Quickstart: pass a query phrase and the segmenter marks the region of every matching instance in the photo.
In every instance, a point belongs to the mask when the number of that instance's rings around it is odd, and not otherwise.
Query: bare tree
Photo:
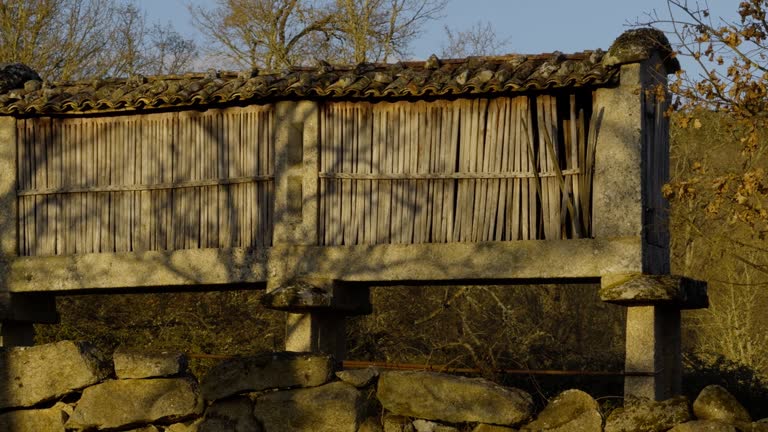
[[[164,69],[155,67],[159,62],[166,66],[171,64],[167,58],[161,61],[158,56],[174,56],[177,60],[172,63],[175,68],[182,69],[188,66],[197,51],[192,41],[186,41],[168,27],[159,39],[152,36],[160,34],[153,28],[147,29],[147,18],[133,2],[112,0],[7,0],[0,3],[0,62],[21,62],[33,67],[45,80],[69,80],[88,77],[119,76],[134,73],[170,72],[170,66]],[[162,40],[175,42],[175,52],[171,55],[167,47],[160,51],[158,42]]]
[[[212,46],[211,54],[223,54],[225,59],[241,67],[253,67],[274,70],[308,63],[319,58],[341,62],[385,61],[393,57],[406,55],[409,44],[419,33],[424,22],[437,18],[448,0],[218,0],[214,8],[188,6],[197,27],[205,34]]]
[[[509,46],[509,38],[500,39],[493,25],[489,22],[484,22],[478,21],[467,30],[463,31],[456,31],[447,26],[444,27],[447,38],[446,43],[442,46],[441,57],[448,58],[458,58],[470,56],[492,55],[499,54]]]
[[[336,0],[333,21],[338,32],[334,34],[339,38],[342,50],[347,53],[348,60],[357,63],[368,61],[388,61],[394,57],[402,58],[407,56],[410,43],[421,33],[424,23],[439,18],[448,0]]]

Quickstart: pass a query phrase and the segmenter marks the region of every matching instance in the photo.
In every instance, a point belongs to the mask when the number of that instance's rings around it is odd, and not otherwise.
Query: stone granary
[[[0,315],[3,345],[31,344],[31,323],[56,320],[54,298],[57,294],[239,288],[266,289],[265,306],[288,311],[287,350],[321,351],[344,357],[344,316],[370,311],[368,287],[374,284],[487,283],[554,280],[601,282],[602,300],[627,306],[626,392],[661,399],[680,389],[680,309],[706,307],[706,285],[669,275],[669,252],[665,205],[660,190],[668,175],[667,75],[679,69],[663,34],[643,29],[624,33],[608,51],[477,57],[341,67],[323,63],[282,72],[209,73],[50,84],[22,65],[5,65],[0,104]]]

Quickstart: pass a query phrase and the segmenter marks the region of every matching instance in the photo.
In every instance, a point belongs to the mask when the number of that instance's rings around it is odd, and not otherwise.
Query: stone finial
[[[126,85],[130,87],[138,87],[148,82],[148,78],[143,75],[139,74],[134,74],[130,75],[126,82]]]
[[[247,80],[251,78],[253,78],[259,75],[259,68],[255,67],[252,67],[252,68],[245,70],[239,72],[237,77],[243,80]]]
[[[618,37],[611,46],[602,61],[604,65],[609,66],[640,62],[649,59],[654,53],[658,53],[665,67],[668,74],[674,73],[680,70],[680,66],[679,61],[675,58],[675,54],[668,39],[662,31],[651,28],[639,28],[627,31]]]
[[[434,70],[434,69],[438,69],[440,66],[440,61],[436,55],[434,54],[433,54],[426,60],[425,65],[425,69]]]
[[[0,63],[0,93],[6,93],[11,90],[24,88],[26,83],[29,81],[42,81],[39,75],[32,69],[28,66],[21,63]]]
[[[316,69],[319,74],[323,74],[328,73],[333,71],[334,69],[333,65],[332,65],[326,61],[321,59],[318,59],[316,63]]]

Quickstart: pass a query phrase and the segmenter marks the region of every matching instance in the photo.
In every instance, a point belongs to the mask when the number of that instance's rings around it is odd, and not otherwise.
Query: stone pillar
[[[676,307],[654,306],[631,306],[627,308],[625,370],[629,374],[625,378],[624,391],[625,395],[644,397],[654,400],[664,400],[681,393],[681,354],[680,309]],[[633,376],[632,373],[643,374]],[[654,375],[643,376],[650,373]]]
[[[593,185],[593,235],[597,238],[635,238],[640,240],[643,250],[631,263],[638,273],[630,275],[602,275],[601,299],[627,307],[625,371],[630,374],[625,379],[625,394],[660,400],[679,394],[681,374],[680,341],[680,308],[706,307],[706,287],[684,278],[670,276],[669,243],[666,214],[668,209],[660,190],[669,176],[669,137],[668,124],[664,115],[668,100],[666,92],[667,75],[680,69],[664,34],[650,28],[627,31],[617,39],[603,58],[605,66],[620,67],[620,85],[596,90],[593,116],[597,116],[597,138]]]
[[[600,297],[603,301],[627,306],[625,370],[628,374],[625,378],[625,396],[629,395],[659,400],[667,399],[680,393],[682,368],[681,359],[681,336],[680,323],[681,309],[707,308],[708,304],[706,283],[676,276],[662,275],[627,274],[623,275],[604,276],[601,281]]]
[[[53,296],[11,294],[8,279],[8,271],[11,261],[18,255],[17,234],[17,143],[16,118],[0,116],[0,346],[25,346],[34,344],[34,322],[48,323],[58,321]]]
[[[367,288],[340,286],[329,280],[308,280],[297,273],[302,257],[303,246],[318,246],[319,107],[317,103],[310,101],[283,101],[276,104],[275,139],[275,205],[273,246],[269,256],[267,291],[262,303],[267,307],[289,312],[286,330],[286,350],[299,352],[310,351],[331,354],[339,361],[343,359],[345,348],[345,315],[360,313],[370,310]]]
[[[346,335],[345,316],[339,313],[318,311],[305,313],[288,313],[286,325],[286,350],[297,352],[320,352],[332,355],[336,361],[343,361],[346,345],[345,341]]]

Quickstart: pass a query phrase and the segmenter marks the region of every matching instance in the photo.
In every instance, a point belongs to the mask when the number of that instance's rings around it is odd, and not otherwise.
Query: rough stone
[[[54,407],[45,409],[38,409],[11,411],[0,415],[0,432],[65,432],[64,425],[68,417],[65,409],[66,405],[62,403],[57,403]]]
[[[626,398],[624,407],[615,409],[607,418],[605,426],[605,432],[631,432],[635,431],[654,432],[664,432],[677,425],[691,420],[690,410],[687,398],[681,396],[657,402],[642,398]]]
[[[520,428],[521,431],[584,432],[602,432],[602,419],[597,402],[588,394],[579,390],[566,390],[550,401],[546,407],[539,414],[536,420]]]
[[[84,429],[94,428],[107,429],[157,422],[176,422],[201,414],[203,407],[196,381],[185,378],[159,378],[161,379],[119,380],[108,381],[85,389],[70,419],[66,424],[67,428]]]
[[[601,281],[600,297],[602,301],[629,306],[672,304],[684,309],[695,309],[708,307],[707,283],[680,276],[668,275],[628,274],[604,276]]]
[[[441,424],[427,420],[421,419],[417,419],[412,422],[414,429],[415,427],[416,432],[459,432],[457,428],[450,426]]]
[[[24,84],[30,80],[41,81],[40,76],[33,69],[26,65],[21,63],[0,63],[0,93],[5,93],[11,90],[24,88]]]
[[[484,424],[478,424],[472,430],[472,432],[517,432],[517,429],[507,427],[503,426]]]
[[[51,400],[100,382],[111,374],[111,370],[91,346],[82,342],[63,341],[51,344],[29,347],[21,347],[0,350],[0,371],[5,371],[0,376],[0,409],[15,407],[29,407],[45,401]]]
[[[669,430],[669,432],[737,432],[737,429],[732,425],[731,425],[717,421],[709,420],[695,420],[680,424]]]
[[[252,413],[254,405],[249,397],[236,397],[215,402],[206,411],[205,418],[198,428],[198,432],[259,432],[263,430]]]
[[[384,432],[415,432],[415,429],[411,421],[405,417],[398,415],[386,414],[383,421],[383,426]]]
[[[389,371],[380,374],[377,397],[386,409],[396,414],[433,420],[445,421],[450,423],[475,422],[504,425],[516,425],[528,419],[532,411],[532,400],[529,394],[519,389],[503,387],[486,380],[477,378],[473,379],[426,372],[410,372]]]
[[[338,371],[335,374],[340,380],[355,387],[360,388],[366,387],[370,384],[379,376],[380,372],[377,368],[371,367],[363,369],[354,369]]]
[[[383,427],[378,418],[374,417],[367,417],[362,423],[359,428],[357,432],[384,432]]]
[[[135,379],[159,377],[178,375],[186,371],[187,364],[187,360],[184,354],[176,352],[158,352],[154,353],[146,352],[140,352],[118,349],[113,354],[114,367],[116,375],[119,379]]]
[[[724,388],[718,385],[709,385],[700,392],[693,405],[693,411],[695,416],[701,420],[715,420],[727,423],[733,423],[737,421],[747,422],[751,422],[751,417],[745,408]]]
[[[281,388],[302,387],[313,387],[327,383],[333,375],[333,362],[331,357],[327,356],[304,353],[282,352],[280,353],[266,353],[254,356],[237,358],[225,361],[212,368],[203,380],[201,385],[204,398],[210,402],[240,393]]]
[[[356,432],[366,415],[366,401],[362,394],[354,387],[341,382],[334,382],[324,386],[268,393],[257,398],[253,414],[268,432]]]
[[[199,418],[192,421],[171,424],[165,428],[165,432],[199,432],[199,426],[204,420],[203,418]]]
[[[147,426],[134,429],[131,429],[125,432],[162,432],[156,426],[152,425]]]

